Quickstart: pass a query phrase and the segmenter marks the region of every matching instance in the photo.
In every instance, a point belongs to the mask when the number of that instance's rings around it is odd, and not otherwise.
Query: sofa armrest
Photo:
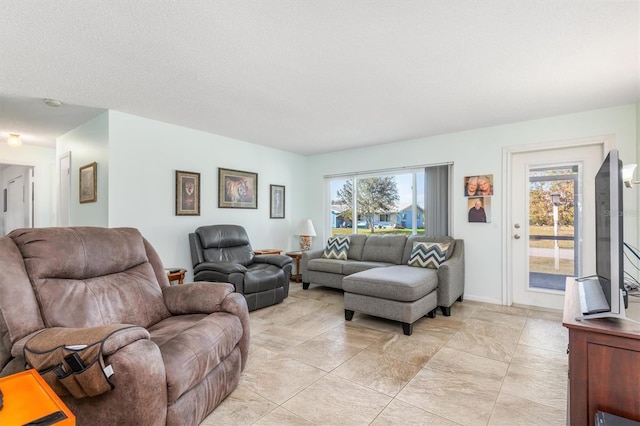
[[[108,356],[116,353],[121,349],[128,347],[139,341],[150,341],[150,336],[147,330],[138,326],[127,324],[109,324],[86,328],[76,328],[56,327],[48,328],[37,334],[27,341],[24,347],[24,358],[28,365],[37,370],[43,378],[57,394],[63,396],[70,395],[78,399],[101,395],[114,389],[116,385],[109,379],[114,372],[114,367],[109,365],[104,361]]]
[[[221,305],[221,311],[232,314],[238,317],[241,323],[243,330],[243,335],[238,344],[241,354],[241,370],[245,369],[248,358],[250,338],[250,332],[249,313],[246,300],[240,293],[235,293],[235,292],[228,295],[223,301]]]
[[[194,267],[194,274],[203,271],[214,271],[226,274],[236,273],[245,273],[247,270],[247,268],[241,264],[229,262],[203,262]]]
[[[220,311],[225,298],[230,294],[234,292],[234,285],[227,283],[220,283],[199,282],[172,286],[163,288],[163,295],[165,304],[170,312],[174,315],[192,314],[201,313],[208,314]]]
[[[101,326],[82,329],[57,327],[40,330],[22,338],[15,343],[12,348],[12,357],[22,357],[26,343],[37,335],[44,333],[42,336],[49,336],[53,346],[66,346],[92,343],[101,339],[95,332],[109,328],[108,332],[104,337],[102,352],[106,355],[113,354],[118,350],[138,340],[149,340],[150,336],[147,330],[141,327],[128,324],[114,324],[107,326]]]
[[[256,263],[264,263],[274,265],[283,268],[288,264],[292,264],[292,258],[288,256],[284,255],[263,255],[259,256],[255,256],[253,261]]]
[[[300,272],[302,275],[302,279],[303,283],[309,283],[308,278],[308,262],[313,259],[320,258],[325,250],[323,249],[312,250],[303,252],[300,265]]]
[[[450,258],[441,264],[438,270],[438,306],[445,307],[450,307],[455,301],[464,294],[465,275],[464,258],[464,240],[456,240],[454,252]]]

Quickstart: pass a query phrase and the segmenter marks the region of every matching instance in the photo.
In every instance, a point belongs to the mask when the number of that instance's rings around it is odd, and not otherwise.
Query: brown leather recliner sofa
[[[171,286],[157,253],[136,229],[77,227],[79,228],[48,228],[15,230],[0,241],[0,377],[25,369],[25,346],[37,340],[40,349],[43,343],[69,350],[67,346],[94,343],[90,341],[61,341],[66,331],[78,331],[89,340],[93,330],[108,328],[116,331],[107,335],[101,343],[101,360],[114,371],[109,380],[113,388],[95,395],[78,398],[68,394],[61,397],[76,416],[79,425],[194,425],[200,423],[237,385],[247,361],[249,345],[249,317],[245,299],[228,283],[195,283]],[[39,339],[48,333],[50,339]]]

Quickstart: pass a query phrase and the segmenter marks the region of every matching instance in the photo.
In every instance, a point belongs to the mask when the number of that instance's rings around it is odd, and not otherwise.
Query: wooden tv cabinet
[[[569,375],[568,373],[567,425],[594,425],[595,414],[598,410],[636,421],[640,421],[640,324],[621,319],[595,319],[576,321],[575,317],[581,313],[577,285],[573,278],[567,278],[566,285],[563,324],[568,330],[569,336],[568,353]],[[629,297],[629,307],[626,311],[627,317],[636,321],[640,320],[640,299]]]

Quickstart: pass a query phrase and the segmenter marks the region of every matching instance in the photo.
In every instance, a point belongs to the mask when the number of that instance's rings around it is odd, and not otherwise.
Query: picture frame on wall
[[[258,208],[258,173],[256,173],[222,168],[218,168],[218,208],[233,208],[254,209]]]
[[[482,175],[466,176],[464,179],[464,193],[465,197],[479,197],[490,196],[494,195],[493,190],[494,187],[493,182],[493,174],[486,174]]]
[[[468,223],[491,223],[491,197],[472,197],[467,199],[468,217]]]
[[[270,218],[277,219],[285,219],[285,186],[272,184],[270,187]]]
[[[176,170],[175,174],[176,192],[176,196],[175,215],[178,216],[200,216],[200,173]]]
[[[97,202],[97,163],[93,162],[79,168],[79,202],[84,203]]]

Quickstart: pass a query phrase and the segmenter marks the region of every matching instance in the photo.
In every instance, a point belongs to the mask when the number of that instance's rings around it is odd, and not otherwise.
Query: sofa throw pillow
[[[426,242],[415,242],[408,262],[409,266],[438,269],[441,263],[445,260],[449,244],[434,243]]]
[[[347,257],[349,249],[349,236],[335,236],[328,238],[327,245],[321,257],[324,258],[330,259],[347,260]]]

